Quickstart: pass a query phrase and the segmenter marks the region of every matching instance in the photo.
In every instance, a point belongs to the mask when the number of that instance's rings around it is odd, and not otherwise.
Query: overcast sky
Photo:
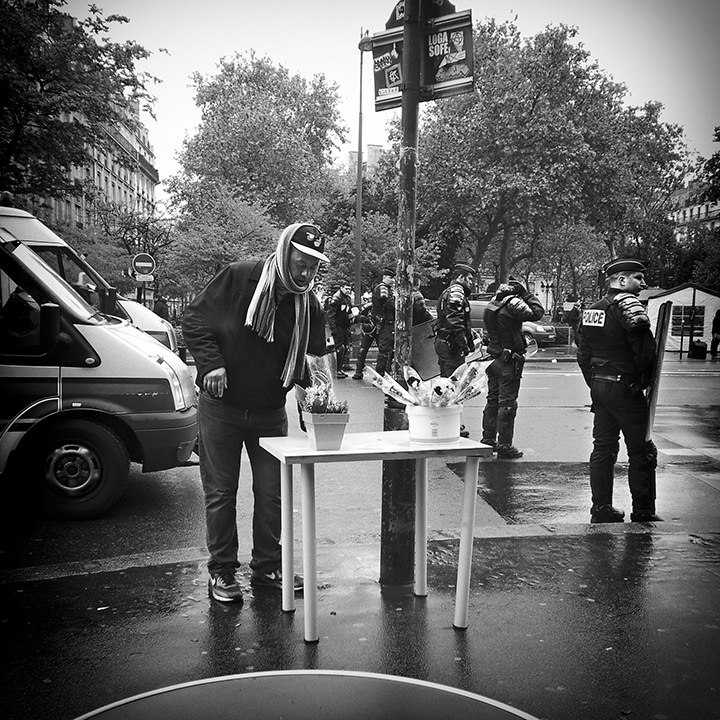
[[[131,18],[112,38],[116,40],[133,39],[154,53],[141,67],[164,81],[154,88],[157,121],[146,119],[161,179],[179,170],[175,157],[185,136],[193,133],[199,117],[189,79],[193,72],[215,75],[219,59],[251,50],[308,78],[320,73],[338,84],[343,118],[349,129],[348,144],[339,156],[345,161],[348,151],[357,147],[359,108],[360,53],[357,46],[361,30],[382,31],[395,3],[387,0],[95,0],[106,15],[117,13]],[[714,127],[720,123],[720,0],[459,0],[454,3],[457,10],[471,9],[473,22],[492,16],[500,22],[514,18],[523,36],[531,36],[549,25],[565,24],[578,27],[580,40],[605,72],[628,87],[628,104],[639,105],[651,100],[661,102],[665,107],[662,120],[684,126],[690,148],[707,157],[720,149],[720,145],[712,143]],[[367,53],[363,69],[363,144],[385,144],[385,124],[398,110],[375,112],[373,104],[371,54]],[[66,10],[77,17],[87,17],[88,1],[70,0]],[[156,51],[166,48],[170,55]]]

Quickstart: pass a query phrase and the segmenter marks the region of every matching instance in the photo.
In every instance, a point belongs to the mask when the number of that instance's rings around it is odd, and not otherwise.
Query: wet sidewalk
[[[253,596],[248,589],[243,608],[208,601],[204,563],[181,563],[3,587],[5,656],[0,712],[4,718],[71,718],[111,702],[169,685],[222,675],[280,669],[345,669],[405,676],[453,686],[489,697],[548,720],[665,719],[718,718],[719,595],[720,542],[716,533],[667,533],[628,524],[549,535],[475,539],[468,630],[452,628],[457,541],[439,540],[430,542],[428,598],[382,594],[377,583],[378,545],[326,546],[320,550],[319,644],[303,643],[303,601],[294,614],[282,613],[278,595]]]
[[[429,595],[420,599],[402,592],[382,592],[379,583],[380,463],[347,464],[342,473],[353,482],[339,484],[330,465],[317,468],[319,644],[304,643],[302,598],[293,614],[282,613],[279,595],[251,593],[246,556],[239,574],[247,594],[243,607],[209,601],[203,548],[188,549],[176,562],[135,561],[98,567],[89,574],[6,575],[0,585],[4,659],[0,716],[7,719],[48,718],[67,720],[106,704],[165,686],[229,674],[289,669],[338,669],[407,676],[472,691],[546,720],[709,720],[720,716],[720,471],[717,413],[699,419],[695,408],[664,409],[658,420],[676,441],[661,454],[658,481],[659,511],[666,521],[653,524],[588,525],[587,521],[587,442],[587,410],[522,408],[518,439],[529,451],[520,463],[481,462],[468,629],[460,632],[452,627],[462,488],[462,463],[433,461],[429,475]],[[359,431],[379,416],[381,400],[373,388],[344,380]],[[524,444],[543,422],[564,438],[575,427],[574,442]],[[617,476],[617,505],[629,509],[625,467],[621,464]]]

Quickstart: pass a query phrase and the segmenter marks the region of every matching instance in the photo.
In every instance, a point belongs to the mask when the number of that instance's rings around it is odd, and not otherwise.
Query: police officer
[[[619,435],[623,434],[629,459],[628,479],[632,500],[631,520],[637,522],[662,520],[655,514],[657,451],[652,441],[646,439],[649,411],[647,399],[643,391],[649,386],[656,357],[656,347],[646,310],[637,297],[646,286],[644,277],[645,265],[636,259],[619,258],[609,262],[603,267],[608,289],[604,298],[583,311],[577,360],[590,391],[594,416],[593,435],[593,450],[590,457],[590,481],[592,497],[591,523],[623,522],[625,512],[612,506],[614,468],[619,448]]]
[[[483,413],[483,436],[481,441],[495,448],[498,459],[514,459],[522,457],[523,453],[512,445],[515,419],[517,412],[517,402],[525,359],[526,345],[522,330],[522,323],[527,320],[540,320],[544,314],[544,309],[538,298],[529,292],[519,281],[512,279],[507,283],[499,285],[493,298],[484,311],[483,319],[489,342],[488,353],[494,359],[487,371],[488,383],[486,406]]]
[[[360,323],[361,335],[355,372],[351,378],[360,381],[363,377],[363,370],[365,366],[366,357],[373,342],[377,342],[377,329],[372,317],[372,302],[369,300],[364,302],[354,322]]]
[[[437,328],[435,342],[435,348],[442,377],[448,377],[464,362],[465,356],[474,349],[474,335],[471,329],[469,295],[473,288],[475,271],[471,266],[464,263],[457,263],[453,268],[449,285],[440,295],[437,305]]]
[[[337,365],[337,378],[346,378],[347,374],[343,370],[348,359],[351,346],[351,326],[352,320],[351,285],[345,282],[340,285],[327,304],[326,312],[329,328],[332,335],[336,353]]]
[[[464,263],[458,263],[453,267],[450,283],[440,296],[437,306],[437,327],[434,345],[438,360],[441,377],[449,377],[465,360],[465,356],[474,349],[474,336],[471,326],[468,296],[473,288],[475,272],[474,268]],[[469,431],[461,424],[460,433],[461,437],[469,437]]]
[[[376,365],[376,371],[381,375],[391,370],[394,346],[395,296],[394,297],[395,271],[390,268],[383,268],[382,273],[382,279],[373,289],[371,301],[372,305],[371,316],[376,329],[378,350]]]

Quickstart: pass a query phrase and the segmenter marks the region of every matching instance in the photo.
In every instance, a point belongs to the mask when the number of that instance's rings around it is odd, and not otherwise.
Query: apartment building
[[[695,182],[691,182],[687,186],[672,194],[670,217],[675,227],[675,238],[679,241],[686,240],[688,232],[688,227],[699,222],[710,230],[720,229],[720,203],[701,201],[701,195],[704,188]]]
[[[148,130],[139,120],[139,107],[133,106],[129,110],[137,124],[133,130],[124,125],[116,129],[108,128],[107,132],[112,142],[112,152],[96,149],[92,150],[92,163],[85,167],[79,167],[71,169],[71,180],[80,183],[92,183],[99,198],[127,210],[150,216],[154,214],[156,203],[155,192],[159,179],[154,152],[149,140]],[[79,197],[63,199],[46,198],[44,203],[47,209],[43,216],[51,222],[72,224],[79,228],[89,227],[94,224],[92,200],[84,195]],[[69,113],[63,113],[63,119],[68,121],[72,119]]]

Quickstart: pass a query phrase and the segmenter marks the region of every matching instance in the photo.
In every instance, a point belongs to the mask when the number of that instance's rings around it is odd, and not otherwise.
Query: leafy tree
[[[85,254],[91,265],[112,285],[125,295],[133,292],[137,285],[130,269],[132,257],[139,252],[146,252],[152,255],[157,262],[156,279],[156,289],[160,289],[167,269],[165,260],[173,239],[171,220],[158,215],[150,216],[130,210],[111,202],[96,200],[93,206],[95,224],[81,229],[70,223],[54,223],[46,221],[76,252]]]
[[[703,199],[708,202],[720,202],[720,149],[702,164],[700,180],[706,187],[703,195]],[[720,143],[720,125],[714,129],[714,137],[713,142]]]
[[[196,135],[185,142],[180,158],[183,170],[175,186],[177,202],[191,202],[188,187],[196,188],[199,181],[228,186],[239,200],[249,204],[262,203],[275,223],[283,225],[317,218],[328,193],[330,159],[333,148],[344,139],[345,129],[340,122],[337,85],[327,83],[324,75],[316,75],[310,82],[280,66],[276,66],[267,58],[259,58],[251,51],[248,56],[235,55],[231,60],[220,60],[218,74],[210,78],[195,75],[196,104],[202,109],[202,118]]]
[[[503,278],[520,262],[546,257],[559,227],[585,220],[605,242],[608,254],[629,236],[638,245],[655,233],[682,160],[680,128],[659,124],[659,105],[649,104],[643,108],[624,108],[625,87],[608,79],[590,59],[587,50],[573,43],[577,30],[563,26],[549,28],[524,42],[513,23],[498,24],[492,20],[475,28],[476,92],[437,102],[426,111],[420,137],[419,208],[424,220],[417,222],[445,248],[443,263],[460,256],[478,267],[487,253],[497,259],[498,275]]]
[[[154,99],[146,88],[154,78],[136,70],[136,62],[149,56],[149,51],[134,42],[112,43],[105,37],[113,23],[126,23],[128,18],[118,15],[103,16],[102,11],[91,4],[89,17],[78,22],[62,11],[66,0],[30,2],[23,0],[0,0],[0,189],[14,194],[47,197],[80,196],[83,187],[69,182],[67,173],[73,166],[82,167],[91,164],[93,149],[110,152],[113,147],[111,134],[121,126],[132,127],[136,121],[128,110],[141,102],[148,111]],[[132,162],[126,156],[119,162]]]
[[[702,237],[704,256],[695,262],[692,275],[693,281],[706,287],[720,294],[720,230],[716,229],[714,231],[704,228],[702,232]]]
[[[280,233],[271,222],[264,207],[257,203],[251,204],[238,199],[227,186],[199,182],[189,211],[180,217],[171,235],[172,242],[164,256],[163,286],[173,287],[177,295],[194,295],[227,263],[239,260],[265,259],[274,249]]]
[[[395,267],[398,228],[397,220],[381,213],[371,212],[363,216],[362,234],[361,279],[363,289],[370,289],[379,281],[382,268],[388,265]],[[330,262],[323,278],[326,284],[347,280],[354,283],[355,271],[355,232],[356,224],[354,215],[350,215],[344,223],[329,237],[326,247]]]

